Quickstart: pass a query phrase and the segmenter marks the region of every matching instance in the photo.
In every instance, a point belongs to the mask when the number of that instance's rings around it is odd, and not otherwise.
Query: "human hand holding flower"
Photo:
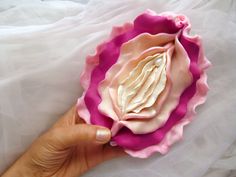
[[[204,103],[208,89],[206,81],[206,70],[210,64],[204,55],[201,41],[199,36],[192,36],[188,34],[191,26],[186,16],[169,13],[165,13],[158,15],[152,11],[147,11],[136,18],[133,23],[127,23],[120,27],[114,27],[109,40],[98,46],[95,55],[88,56],[84,71],[81,76],[81,84],[84,89],[84,93],[78,101],[77,106],[70,111],[57,122],[48,132],[41,136],[19,160],[5,173],[3,177],[14,176],[36,176],[77,177],[92,167],[108,159],[124,154],[123,150],[131,156],[142,158],[148,157],[155,152],[166,153],[171,145],[182,138],[184,126],[191,122],[197,105]],[[117,145],[116,149],[105,144],[111,140],[111,145]]]
[[[69,111],[60,119],[55,123],[51,129],[38,138],[24,154],[4,173],[2,177],[33,177],[31,176],[38,177],[77,177],[103,161],[120,156],[125,153],[118,148],[111,147],[106,143],[110,140],[111,136],[110,130],[106,128],[98,126],[84,124],[83,120],[78,117],[74,107]]]

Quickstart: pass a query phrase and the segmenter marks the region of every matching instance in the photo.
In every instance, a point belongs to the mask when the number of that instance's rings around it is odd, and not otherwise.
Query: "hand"
[[[79,176],[96,165],[106,160],[126,154],[121,149],[110,146],[106,143],[110,141],[111,135],[110,130],[106,128],[92,125],[85,124],[77,115],[75,108],[74,107],[64,115],[51,129],[36,140],[31,146],[13,165],[10,169],[5,172],[2,177],[40,177],[77,177]]]

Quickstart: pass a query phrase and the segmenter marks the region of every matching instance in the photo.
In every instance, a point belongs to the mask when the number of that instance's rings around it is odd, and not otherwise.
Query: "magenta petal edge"
[[[160,14],[148,10],[137,17],[133,23],[127,23],[120,27],[114,27],[108,40],[98,46],[94,55],[87,57],[85,68],[81,75],[81,84],[84,89],[83,95],[78,99],[77,106],[77,110],[79,115],[86,123],[104,126],[112,130],[113,135],[111,144],[120,146],[130,155],[134,157],[146,158],[155,152],[159,152],[163,154],[167,153],[171,145],[180,140],[183,136],[183,127],[192,121],[192,117],[196,114],[195,110],[197,106],[205,102],[208,89],[206,70],[210,65],[204,54],[201,40],[199,36],[188,36],[191,26],[186,16],[168,12]],[[176,34],[176,41],[170,42],[168,46],[174,47],[174,52],[170,61],[173,62],[173,67],[176,61],[188,63],[189,67],[185,69],[186,81],[182,83],[182,90],[176,85],[173,86],[173,93],[179,93],[180,97],[176,98],[169,93],[166,103],[171,103],[166,105],[164,104],[160,111],[155,113],[155,106],[144,107],[139,113],[135,108],[137,102],[132,102],[132,99],[146,98],[145,95],[147,92],[153,96],[157,92],[151,92],[149,87],[140,97],[140,89],[145,88],[143,84],[137,91],[138,98],[133,97],[129,103],[134,106],[128,106],[119,101],[123,99],[128,87],[121,91],[121,96],[117,93],[117,101],[112,101],[104,94],[99,94],[98,87],[101,87],[101,82],[107,79],[106,74],[112,71],[113,65],[115,66],[119,59],[128,55],[129,51],[124,50],[134,49],[135,45],[130,45],[130,41],[137,40],[137,46],[140,46],[141,54],[143,48],[147,51],[147,46],[152,47],[151,42],[143,38],[138,39],[139,35],[149,33],[154,39],[156,34]],[[145,63],[145,67],[157,68],[150,73],[158,72],[158,67],[153,66],[150,61],[154,60],[162,61],[164,67],[166,54],[156,54],[152,59],[144,59],[139,61],[149,61],[149,63]],[[111,106],[115,110],[109,111],[105,115],[99,111],[98,107],[108,104],[110,100]],[[155,88],[166,88],[167,82],[165,78],[162,82],[154,81],[149,83]],[[142,120],[137,120],[138,114],[143,115],[149,114],[154,116],[152,120],[148,119]],[[124,114],[129,115],[136,115],[132,121],[126,120],[120,116]],[[171,74],[179,74],[184,76],[182,69],[172,69]],[[122,87],[118,84],[123,84],[124,80],[117,84],[117,88],[107,88],[119,91]],[[153,80],[154,76],[149,73],[148,77],[148,81]],[[149,129],[149,124],[153,122],[155,125]],[[159,94],[158,100],[165,91],[165,89]],[[163,77],[166,73],[159,69]],[[146,125],[146,129],[141,129],[142,125]],[[131,65],[126,65],[131,67],[131,70],[136,71]],[[135,79],[128,81],[135,84]],[[131,53],[130,56],[137,57],[137,56]],[[115,121],[117,116],[121,120]],[[104,99],[108,100],[103,105]],[[142,66],[138,62],[136,66]],[[156,131],[152,131],[156,126]],[[124,51],[128,53],[125,56]],[[120,78],[124,78],[121,74]],[[123,60],[124,63],[128,61]],[[150,113],[154,111],[155,114]],[[144,72],[144,78],[146,70]]]

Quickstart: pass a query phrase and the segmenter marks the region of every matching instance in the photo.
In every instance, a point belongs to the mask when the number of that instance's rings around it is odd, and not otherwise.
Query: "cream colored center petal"
[[[135,68],[131,70],[127,78],[119,83],[118,92],[118,105],[121,110],[123,116],[128,113],[138,113],[145,108],[152,106],[154,104],[158,97],[165,87],[166,79],[166,53],[158,54],[153,56],[149,56],[139,62]],[[124,119],[121,116],[120,119]]]
[[[111,130],[114,136],[118,130],[124,126],[128,127],[133,133],[147,133],[153,131],[154,126],[157,128],[165,122],[165,119],[161,119],[156,123],[150,125],[152,119],[158,119],[159,112],[161,111],[166,99],[168,98],[172,85],[172,81],[170,77],[171,54],[174,47],[174,42],[176,34],[162,34],[152,35],[144,33],[129,41],[122,46],[120,55],[117,62],[107,72],[104,80],[99,85],[98,90],[101,97],[101,102],[98,107],[100,112],[114,120],[114,123]]]
[[[167,52],[167,61],[171,59],[170,79],[172,82],[172,86],[169,94],[165,102],[161,108],[160,112],[151,119],[150,119],[146,121],[138,120],[132,121],[124,120],[120,121],[120,123],[129,128],[132,132],[136,134],[140,134],[149,133],[154,131],[158,128],[162,126],[168,119],[172,111],[178,105],[179,99],[184,90],[191,84],[192,80],[192,76],[190,71],[189,70],[189,65],[190,61],[186,52],[183,47],[178,40],[176,36],[174,50],[173,56],[168,53],[172,53],[170,48],[170,52]]]

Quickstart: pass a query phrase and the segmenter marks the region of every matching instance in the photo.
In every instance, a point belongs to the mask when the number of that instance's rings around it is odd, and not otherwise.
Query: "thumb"
[[[72,126],[55,128],[52,132],[54,139],[53,141],[57,144],[62,148],[70,147],[71,146],[76,145],[95,144],[106,144],[111,138],[111,134],[110,130],[104,127],[92,125],[84,124],[76,124]]]

